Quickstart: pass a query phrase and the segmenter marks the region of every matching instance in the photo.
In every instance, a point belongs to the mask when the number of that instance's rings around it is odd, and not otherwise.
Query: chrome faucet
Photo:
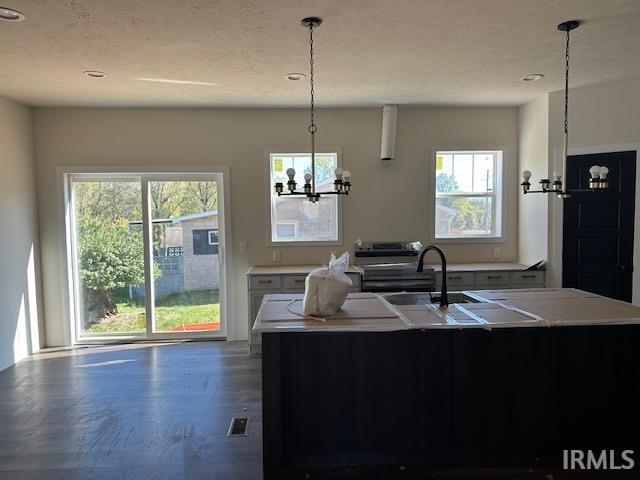
[[[447,282],[446,259],[443,251],[435,245],[430,245],[425,248],[421,252],[417,267],[417,272],[423,272],[424,266],[424,257],[428,251],[432,250],[437,252],[439,255],[441,260],[442,280],[441,293],[439,297],[432,297],[430,292],[431,301],[439,302],[441,308],[449,305],[447,290]]]

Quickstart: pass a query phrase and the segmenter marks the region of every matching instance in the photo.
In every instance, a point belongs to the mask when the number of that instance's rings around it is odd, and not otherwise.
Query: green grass
[[[186,325],[220,322],[219,290],[203,290],[168,295],[156,298],[156,331],[170,331],[174,328]],[[142,299],[136,300],[130,300],[123,293],[119,292],[113,296],[119,310],[117,314],[103,319],[85,330],[86,334],[97,333],[126,333],[143,332],[145,328],[144,303]]]

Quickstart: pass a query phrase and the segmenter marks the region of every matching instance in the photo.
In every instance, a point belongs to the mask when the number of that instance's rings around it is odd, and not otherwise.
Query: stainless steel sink
[[[397,293],[384,294],[383,297],[393,305],[421,305],[432,304],[429,295],[426,293],[418,293],[403,292]],[[448,292],[448,299],[451,304],[456,303],[478,303],[477,300],[464,294],[463,292]],[[431,294],[435,297],[439,295],[436,291]]]

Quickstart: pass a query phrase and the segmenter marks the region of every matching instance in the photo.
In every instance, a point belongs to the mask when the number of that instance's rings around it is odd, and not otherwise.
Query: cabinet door
[[[266,293],[252,293],[251,296],[250,327],[249,334],[249,342],[253,350],[253,346],[261,344],[261,334],[254,333],[252,330],[259,309],[265,294]]]

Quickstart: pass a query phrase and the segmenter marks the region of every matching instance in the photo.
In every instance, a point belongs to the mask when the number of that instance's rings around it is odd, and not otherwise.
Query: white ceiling
[[[572,36],[572,87],[600,83],[640,75],[640,0],[320,0],[8,0],[1,0],[2,6],[17,9],[28,17],[21,23],[0,22],[0,95],[36,106],[306,106],[309,82],[285,80],[286,72],[308,72],[308,32],[299,24],[302,16],[320,15],[325,21],[316,32],[317,101],[319,106],[377,106],[385,103],[418,104],[516,105],[563,87],[564,36],[556,30],[557,23],[576,18],[586,21]],[[217,85],[166,84],[142,81],[135,78],[168,79],[213,83]],[[103,70],[109,77],[98,81],[81,75],[86,70]],[[544,80],[524,83],[519,79],[529,73],[544,73]]]

